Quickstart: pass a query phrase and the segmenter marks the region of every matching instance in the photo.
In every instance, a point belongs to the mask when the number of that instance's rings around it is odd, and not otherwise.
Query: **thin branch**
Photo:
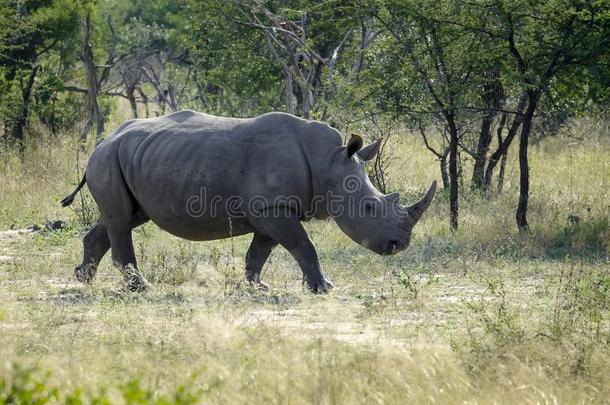
[[[87,89],[82,88],[74,86],[62,86],[62,90],[66,91],[75,92],[86,94],[89,94],[89,90]]]
[[[527,66],[516,46],[514,38],[514,28],[511,14],[507,14],[506,18],[510,28],[509,31],[507,40],[509,45],[509,50],[517,62],[519,70],[524,79],[526,79],[525,76],[527,70]]]
[[[418,127],[421,135],[423,139],[425,145],[427,149],[440,159],[443,155],[441,154],[429,145],[428,139],[422,124],[420,120],[418,123]]]

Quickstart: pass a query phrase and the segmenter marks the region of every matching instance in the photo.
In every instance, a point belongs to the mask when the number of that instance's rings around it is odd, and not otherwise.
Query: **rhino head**
[[[411,240],[412,229],[432,202],[436,188],[435,180],[423,198],[410,206],[400,206],[399,201],[399,193],[384,195],[374,187],[367,175],[364,165],[367,161],[373,160],[379,151],[380,140],[363,148],[363,142],[361,136],[353,135],[347,145],[339,147],[332,157],[330,173],[330,185],[333,201],[331,214],[342,231],[359,244],[381,255],[390,255],[395,254],[407,248]]]

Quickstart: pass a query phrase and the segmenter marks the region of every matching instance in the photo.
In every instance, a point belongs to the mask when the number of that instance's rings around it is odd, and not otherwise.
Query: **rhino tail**
[[[66,207],[72,204],[76,195],[85,184],[86,182],[86,173],[82,178],[76,189],[69,195],[60,201],[62,207]]]

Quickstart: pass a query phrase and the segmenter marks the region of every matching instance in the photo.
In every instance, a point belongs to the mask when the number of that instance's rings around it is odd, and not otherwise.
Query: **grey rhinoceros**
[[[361,137],[353,135],[345,147],[337,130],[321,122],[306,120],[287,114],[274,112],[248,119],[218,117],[192,111],[180,111],[163,117],[129,120],[96,147],[90,158],[84,175],[76,190],[61,202],[64,207],[71,204],[76,194],[86,183],[100,211],[101,219],[84,237],[84,255],[82,264],[74,269],[77,279],[86,283],[93,281],[97,265],[111,247],[113,263],[122,270],[130,290],[145,290],[147,283],[138,270],[132,239],[132,230],[150,220],[171,234],[190,240],[211,240],[251,233],[255,234],[246,256],[246,280],[265,289],[260,277],[262,267],[275,246],[279,244],[289,251],[302,269],[304,281],[312,292],[325,292],[333,286],[321,271],[316,251],[301,223],[312,218],[322,219],[332,217],[342,230],[354,241],[381,255],[394,254],[406,248],[410,241],[412,229],[432,201],[436,186],[435,181],[420,201],[408,207],[399,206],[397,193],[383,195],[369,182],[363,163],[374,158],[379,148],[379,141],[363,148]]]

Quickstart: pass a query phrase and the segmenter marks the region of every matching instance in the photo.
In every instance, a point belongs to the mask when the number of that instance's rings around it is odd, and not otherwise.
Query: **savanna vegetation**
[[[608,119],[610,11],[609,1],[541,1],[497,0],[468,2],[391,0],[149,1],[0,0],[0,389],[0,403],[546,403],[605,403],[610,395],[610,128]],[[371,180],[384,192],[399,191],[403,202],[413,201],[434,178],[444,186],[416,229],[407,252],[383,258],[355,244],[331,222],[314,221],[305,225],[318,250],[323,268],[336,287],[329,295],[315,296],[302,289],[300,269],[287,252],[276,248],[262,274],[272,289],[266,293],[243,284],[243,260],[250,236],[196,244],[172,237],[149,222],[135,231],[136,254],[152,289],[140,295],[122,290],[118,272],[105,257],[92,286],[77,284],[71,269],[81,260],[83,233],[97,221],[96,206],[85,190],[70,209],[62,209],[57,202],[74,188],[95,145],[127,119],[151,117],[187,108],[219,115],[244,117],[275,110],[329,122],[344,134],[359,133],[371,140],[382,139],[382,153],[369,167]]]

